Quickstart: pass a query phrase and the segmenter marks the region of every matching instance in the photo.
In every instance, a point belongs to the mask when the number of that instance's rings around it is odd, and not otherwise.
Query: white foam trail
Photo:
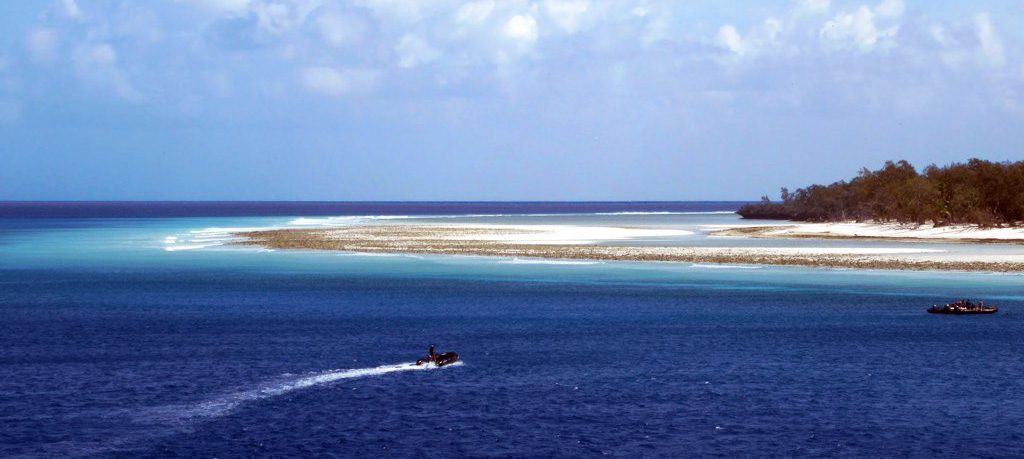
[[[355,369],[335,370],[309,375],[293,381],[261,389],[258,393],[258,398],[280,395],[291,391],[347,379],[381,375],[394,372],[420,370],[437,368],[433,365],[415,365],[415,363],[402,363],[404,364],[385,365],[371,368]]]
[[[110,439],[102,444],[69,442],[53,443],[61,446],[53,453],[45,456],[69,456],[67,447],[74,447],[74,457],[124,455],[126,451],[134,451],[154,439],[176,434],[193,432],[198,424],[208,419],[225,415],[244,403],[268,398],[299,390],[349,379],[368,377],[403,371],[438,369],[435,365],[416,366],[413,362],[368,368],[332,370],[301,375],[285,374],[271,382],[265,383],[254,389],[229,393],[198,404],[180,404],[152,407],[141,410],[115,408],[102,414],[110,419],[120,419],[125,416],[124,422],[137,424],[140,428],[126,429],[121,436]],[[445,366],[462,366],[462,361]]]
[[[303,375],[290,376],[285,379],[266,384],[254,389],[232,393],[191,406],[174,406],[153,410],[152,414],[157,418],[164,417],[179,421],[188,419],[217,417],[225,415],[244,403],[261,400],[295,391],[345,380],[375,376],[398,372],[438,369],[434,364],[418,365],[414,363],[402,363],[368,368],[331,370]],[[459,361],[441,368],[441,369],[453,366],[461,366],[463,362]]]

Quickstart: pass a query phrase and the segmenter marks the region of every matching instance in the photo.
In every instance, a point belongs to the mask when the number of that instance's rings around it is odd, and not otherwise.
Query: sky
[[[850,178],[862,167],[876,168],[889,159],[906,159],[920,167],[978,158],[1002,161],[1024,159],[1024,9],[1018,1],[883,0],[879,1],[797,0],[726,2],[707,0],[600,1],[596,0],[167,0],[27,0],[0,3],[0,200],[753,200],[789,188]]]

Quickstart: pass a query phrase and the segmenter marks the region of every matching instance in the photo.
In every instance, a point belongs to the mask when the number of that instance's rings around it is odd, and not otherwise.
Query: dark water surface
[[[1024,438],[1024,358],[1019,317],[932,317],[902,305],[930,300],[808,291],[773,292],[443,280],[351,279],[312,276],[233,276],[228,273],[82,274],[3,272],[0,361],[4,455],[129,452],[154,456],[339,453],[417,455],[735,454],[822,455],[1018,455]],[[388,374],[328,383],[242,403],[226,412],[203,412],[203,403],[228,403],[279,375],[307,373],[310,369],[365,368],[411,360],[428,341],[462,351],[466,364],[441,370]]]
[[[412,262],[394,260],[395,271],[302,271],[289,268],[243,269],[187,258],[156,268],[66,267],[0,268],[0,456],[307,456],[311,455],[424,457],[589,456],[1020,457],[1024,443],[1024,307],[1010,280],[996,283],[1005,314],[986,317],[947,317],[924,314],[922,309],[961,290],[984,294],[991,281],[938,281],[925,275],[858,277],[856,282],[836,281],[843,273],[809,270],[756,270],[712,277],[686,273],[676,282],[621,281],[610,267],[579,278],[560,277],[583,267],[538,268],[532,279],[484,277],[469,269],[430,276],[397,269]],[[462,366],[421,371],[393,367],[421,356],[429,342],[463,354]]]

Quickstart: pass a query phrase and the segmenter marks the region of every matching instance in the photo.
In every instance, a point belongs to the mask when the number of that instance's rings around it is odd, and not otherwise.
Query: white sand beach
[[[272,249],[327,250],[367,253],[443,254],[512,257],[527,259],[651,261],[667,261],[737,265],[778,265],[878,269],[942,270],[1010,272],[1024,272],[1024,249],[1006,254],[995,254],[981,250],[951,253],[945,248],[927,244],[911,245],[900,243],[888,246],[831,245],[827,243],[799,246],[710,246],[695,244],[677,238],[692,235],[691,231],[675,228],[645,228],[571,225],[431,224],[376,223],[343,227],[286,229],[240,232],[241,244],[259,246]],[[716,231],[737,238],[788,238],[792,227],[802,228],[803,224],[782,227],[748,227]],[[859,235],[861,230],[848,229],[849,233]],[[811,228],[828,228],[821,224]],[[650,238],[667,238],[664,242]],[[887,234],[877,229],[875,234]]]
[[[849,238],[934,241],[947,242],[993,242],[1024,243],[1024,227],[982,228],[972,225],[952,225],[936,227],[930,224],[922,225],[912,225],[889,223],[872,223],[842,222],[840,223],[790,223],[775,225],[722,225],[715,227],[709,226],[705,228],[713,231],[712,236],[778,238],[819,238],[826,239]]]

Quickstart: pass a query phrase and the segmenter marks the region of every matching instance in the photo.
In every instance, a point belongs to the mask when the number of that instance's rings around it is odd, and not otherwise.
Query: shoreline
[[[999,244],[1024,245],[1024,230],[1016,228],[988,228],[984,229],[968,226],[952,226],[936,228],[930,225],[907,225],[847,222],[839,223],[813,223],[789,222],[789,224],[727,227],[710,232],[708,236],[721,237],[744,237],[766,239],[859,240],[925,243],[985,244]]]
[[[702,263],[722,265],[731,264],[920,271],[1024,272],[1024,261],[974,261],[952,260],[928,256],[938,251],[925,249],[817,248],[726,247],[596,245],[588,241],[571,240],[568,234],[546,235],[540,230],[496,225],[475,227],[408,225],[395,224],[336,228],[260,230],[234,233],[242,240],[233,243],[279,250],[310,250],[376,253],[436,255],[459,255],[571,260],[614,261],[644,261]],[[620,228],[624,233],[623,239],[630,239],[628,229]]]

